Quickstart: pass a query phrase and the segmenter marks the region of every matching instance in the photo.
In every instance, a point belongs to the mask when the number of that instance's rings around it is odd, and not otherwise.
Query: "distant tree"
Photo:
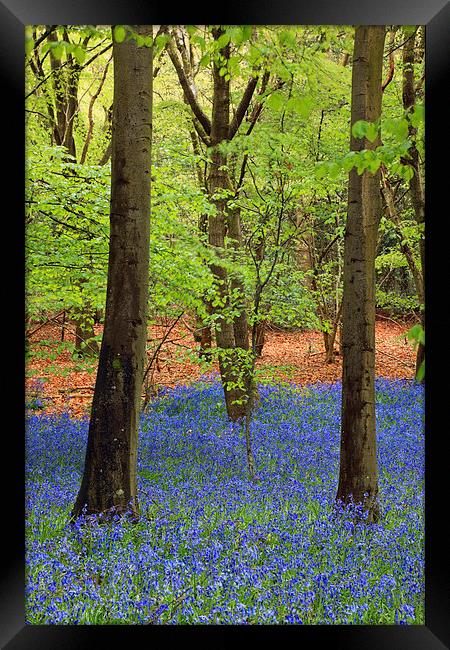
[[[223,261],[230,251],[237,256],[242,246],[240,209],[230,207],[229,200],[235,199],[239,189],[235,187],[230,176],[230,158],[223,146],[233,140],[245,118],[260,77],[256,70],[252,71],[233,116],[230,115],[231,94],[230,89],[231,33],[222,26],[215,26],[211,28],[214,50],[210,57],[213,89],[211,119],[206,114],[200,105],[195,84],[192,61],[192,51],[188,45],[188,33],[181,28],[172,28],[167,45],[167,51],[174,66],[182,89],[185,103],[191,107],[194,137],[210,148],[210,159],[205,180],[206,190],[216,211],[208,217],[208,241]],[[219,352],[219,364],[228,416],[232,420],[237,420],[245,416],[251,380],[249,358],[250,345],[243,282],[238,273],[230,274],[225,264],[221,262],[210,265],[217,287],[220,305],[210,305],[210,311],[229,311],[232,307],[236,314],[231,318],[216,312],[215,331],[216,341]],[[252,129],[261,111],[261,107],[251,116],[250,125]],[[263,85],[267,84],[267,76],[263,76]],[[206,219],[200,229],[205,229]]]
[[[381,212],[380,179],[380,169],[374,173],[366,170],[359,174],[354,168],[349,172],[348,211],[344,248],[344,266],[342,324],[343,367],[340,466],[337,499],[347,503],[352,500],[356,503],[362,503],[371,523],[379,518],[378,492],[378,472],[376,450],[375,401],[375,259],[378,227]],[[356,138],[353,134],[353,127],[357,121],[362,120],[373,123],[380,119],[382,98],[382,75],[385,26],[357,26],[355,32],[352,79],[351,136],[351,150],[375,149],[379,144],[379,136],[372,142],[364,138]]]
[[[112,129],[112,150],[109,259],[104,331],[102,341],[90,421],[83,479],[72,513],[75,518],[86,508],[87,513],[110,512],[123,513],[129,511],[138,516],[137,483],[136,479],[138,426],[146,344],[149,258],[150,192],[152,119],[152,48],[146,43],[138,47],[136,38],[147,39],[153,34],[151,26],[134,26],[135,38],[116,39],[113,46],[114,72],[114,95]]]
[[[408,135],[413,144],[409,150],[409,156],[406,162],[413,168],[413,174],[409,182],[410,193],[416,221],[420,228],[424,228],[425,220],[425,205],[424,190],[419,153],[416,143],[417,129],[409,122]],[[416,105],[416,94],[420,87],[416,89],[414,69],[416,54],[415,42],[417,33],[417,29],[412,35],[405,32],[405,42],[403,48],[403,82],[402,95],[404,109],[411,115]],[[425,250],[424,231],[420,235],[420,268],[415,276],[417,289],[421,308],[421,324],[425,329],[424,294]],[[416,373],[424,360],[424,346],[419,342],[417,350],[416,367]]]
[[[88,28],[79,35],[75,31],[75,37],[68,26],[51,26],[46,26],[39,39],[36,26],[32,28],[35,45],[28,62],[37,84],[27,96],[42,94],[45,101],[46,113],[46,122],[51,138],[51,143],[62,147],[68,152],[68,162],[76,162],[79,157],[81,165],[85,163],[87,153],[92,137],[93,122],[92,115],[93,106],[104,84],[107,68],[102,76],[97,90],[91,98],[89,110],[89,129],[81,155],[77,151],[75,135],[76,120],[80,110],[80,80],[82,72],[96,59],[111,47],[110,43],[85,61],[87,49],[93,37]],[[79,355],[98,356],[98,344],[95,339],[94,324],[95,310],[90,302],[89,298],[85,298],[83,288],[86,278],[82,278],[77,285],[80,293],[83,297],[83,304],[70,310],[76,328],[75,337],[75,345]],[[50,71],[47,75],[45,59],[48,53]]]

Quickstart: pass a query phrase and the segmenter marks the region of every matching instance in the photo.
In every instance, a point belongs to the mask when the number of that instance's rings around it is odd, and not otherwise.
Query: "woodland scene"
[[[26,615],[28,624],[189,624],[424,625],[425,148],[425,27],[414,25],[31,25],[25,31],[26,189]]]

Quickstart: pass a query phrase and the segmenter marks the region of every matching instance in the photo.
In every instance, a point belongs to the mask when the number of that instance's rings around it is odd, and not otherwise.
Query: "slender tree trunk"
[[[265,342],[265,334],[267,323],[264,319],[256,323],[256,334],[255,349],[255,353],[257,357],[261,357]]]
[[[265,236],[262,234],[258,241],[255,241],[254,246],[254,258],[258,268],[257,275],[257,280],[254,297],[254,315],[255,319],[252,328],[251,344],[255,362],[257,358],[261,357],[265,342],[265,334],[267,322],[265,318],[260,316],[259,310],[260,308],[263,288],[260,273],[261,266],[265,258],[266,244]]]
[[[138,507],[136,474],[137,468],[137,436],[145,357],[148,289],[152,113],[152,48],[138,46],[133,38],[120,43],[114,42],[114,107],[113,114],[109,260],[104,331],[92,407],[84,472],[80,489],[72,514],[75,518],[86,508],[87,513],[107,512],[120,513],[130,511],[137,517]],[[151,26],[139,25],[133,29],[144,36],[152,34]]]
[[[85,304],[84,308],[74,315],[75,325],[75,348],[79,356],[97,356],[99,352],[99,347],[98,343],[94,338],[95,336],[93,312],[89,313]]]
[[[50,63],[53,74],[53,83],[55,95],[56,115],[55,113],[56,120],[53,126],[53,137],[55,144],[65,147],[70,155],[76,159],[76,149],[73,131],[75,115],[78,109],[78,89],[80,73],[80,66],[69,56],[68,63],[64,68],[60,61],[54,57],[51,49],[50,51]],[[55,42],[59,39],[55,31],[48,35],[48,41]]]
[[[402,230],[401,220],[396,208],[393,191],[384,169],[381,167],[382,183],[382,191],[386,206],[388,215],[390,219],[394,224],[398,232],[402,239],[401,249],[405,257],[414,280],[415,287],[420,305],[423,306],[424,300],[424,284],[421,270],[416,263],[413,250],[406,240]]]
[[[240,311],[233,324],[235,336],[236,346],[245,350],[249,350],[249,342],[248,325],[245,300],[245,286],[238,270],[230,276],[230,285],[231,291],[240,296],[241,300],[237,306]],[[235,207],[228,211],[228,235],[234,254],[234,261],[238,267],[239,262],[237,258],[239,252],[242,247],[242,239],[240,217],[240,210]]]
[[[334,349],[336,337],[339,325],[341,319],[342,305],[342,300],[336,312],[334,319],[331,332],[327,332],[328,338],[328,342],[327,340],[328,348],[326,345],[326,357],[325,359],[326,363],[334,363],[334,357],[335,351]]]
[[[239,362],[236,352],[236,342],[233,321],[223,315],[216,323],[215,331],[217,346],[219,350],[219,364],[224,391],[227,413],[231,420],[236,420],[245,415],[244,405],[236,402],[241,398],[241,391],[232,386],[239,380],[238,373]],[[226,208],[224,199],[212,199],[216,208],[216,213],[209,216],[209,243],[216,248],[219,254],[225,252],[225,224]],[[229,285],[227,270],[222,265],[214,264],[211,267],[216,282],[217,290],[221,298],[221,307],[225,312],[230,308]],[[217,150],[212,153],[211,171],[209,179],[211,195],[214,197],[215,192],[223,188],[223,171],[219,169],[225,162],[224,157]]]
[[[421,173],[419,153],[415,143],[415,139],[417,135],[417,129],[410,124],[409,127],[409,137],[413,140],[413,145],[409,150],[409,154],[410,158],[407,162],[412,166],[414,172],[409,184],[411,197],[417,224],[424,228],[425,224],[425,202],[423,182]],[[405,110],[412,111],[415,106],[416,96],[414,76],[415,46],[415,36],[406,40],[403,49],[403,105]],[[422,278],[424,278],[425,270],[425,246],[424,231],[421,232],[420,245],[421,273]],[[416,373],[419,368],[424,358],[424,346],[420,343],[417,350],[416,365]],[[425,329],[424,292],[422,298],[418,297],[421,303],[421,324]]]
[[[305,273],[304,283],[309,292],[313,290],[313,285],[311,273],[314,265],[311,253],[313,245],[313,239],[311,235],[309,224],[311,220],[310,216],[298,211],[296,217],[296,225],[298,229],[305,223],[304,231],[298,241],[296,249],[296,260],[298,268]]]
[[[94,327],[96,311],[92,306],[89,301],[85,299],[81,308],[71,309],[71,315],[75,324],[75,349],[79,357],[86,356],[92,356],[96,357],[99,353],[99,343],[94,339],[95,335]],[[83,298],[82,290],[83,285],[86,281],[86,278],[79,278],[76,284]]]
[[[349,174],[348,211],[344,250],[344,277],[342,319],[343,323],[343,365],[340,469],[337,499],[346,503],[352,500],[356,503],[362,503],[367,513],[368,521],[376,521],[379,516],[378,491],[378,473],[376,449],[375,404],[375,254],[381,208],[380,181],[380,172],[373,174],[365,170],[360,177],[354,168]],[[356,26],[352,78],[352,96],[351,125],[360,120],[374,122],[380,118],[382,93],[381,89],[385,26]],[[351,136],[351,150],[373,149],[380,144],[356,139]]]
[[[199,333],[197,342],[200,342],[199,357],[207,361],[211,361],[212,334],[211,325],[204,322],[201,316],[197,313],[196,318],[196,326]],[[205,174],[202,169],[200,161],[201,151],[199,138],[193,126],[189,132],[194,153],[198,157],[195,164],[195,169],[199,188],[205,192],[207,191]],[[199,218],[198,227],[200,236],[205,240],[208,236],[208,216],[202,213]],[[185,72],[190,84],[195,97],[197,94],[195,85],[193,81],[192,71],[185,54],[183,58]],[[211,307],[205,295],[203,303],[208,314],[212,313]],[[185,93],[183,93],[184,101],[187,106],[190,105]]]

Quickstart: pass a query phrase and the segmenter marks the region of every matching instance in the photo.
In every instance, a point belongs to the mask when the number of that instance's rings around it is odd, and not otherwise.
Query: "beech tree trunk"
[[[137,434],[144,368],[147,320],[149,249],[151,148],[152,124],[152,48],[137,46],[135,39],[131,38],[121,43],[113,42],[114,68],[114,100],[112,134],[112,152],[109,259],[104,331],[92,407],[84,472],[80,489],[71,517],[79,516],[85,506],[87,513],[131,513],[138,516],[138,504],[136,474],[137,468]],[[151,26],[139,25],[132,28],[144,37],[152,34]]]
[[[198,143],[202,141],[210,151],[209,173],[206,188],[211,201],[216,206],[216,213],[208,218],[208,242],[215,247],[218,257],[225,256],[227,247],[238,251],[241,244],[240,211],[228,209],[228,200],[239,191],[239,185],[234,192],[227,167],[228,155],[218,146],[234,138],[248,110],[258,81],[259,76],[252,73],[230,122],[230,82],[223,73],[230,56],[230,44],[226,44],[215,52],[213,59],[213,104],[211,121],[198,103],[192,54],[187,44],[187,34],[181,27],[172,28],[172,36],[165,47],[174,66],[182,88],[184,100],[192,109],[192,131],[191,136],[195,154],[199,151]],[[245,416],[248,399],[248,388],[251,384],[251,359],[244,354],[250,349],[245,302],[244,298],[239,314],[232,319],[222,315],[215,325],[216,340],[219,356],[219,363],[228,417],[233,421]],[[211,268],[222,304],[217,308],[219,312],[230,308],[230,291],[243,295],[243,284],[237,273],[230,277],[223,265],[215,264]],[[262,103],[258,102],[253,109],[247,134],[249,135],[262,109]],[[214,26],[211,31],[216,42],[226,32],[222,26]],[[267,72],[262,77],[261,94],[266,87],[269,76]],[[202,175],[197,168],[200,186],[204,187]],[[166,26],[163,31],[169,32]]]
[[[214,89],[211,128],[211,162],[208,183],[208,191],[215,206],[215,214],[210,215],[208,224],[209,242],[217,251],[219,255],[225,255],[225,239],[227,230],[231,224],[235,247],[239,245],[236,230],[240,228],[235,215],[230,216],[228,212],[226,191],[232,190],[227,169],[227,156],[219,147],[220,143],[227,141],[229,137],[229,129],[230,95],[229,80],[219,73],[219,64],[215,62],[213,68]],[[232,320],[224,316],[218,321],[215,329],[217,346],[219,350],[219,365],[222,380],[228,417],[234,421],[246,415],[247,383],[246,374],[242,367],[239,350],[248,349],[248,330],[247,333],[247,347],[245,348],[245,336],[243,330],[246,325],[245,309],[243,309],[239,318]],[[222,298],[223,307],[225,311],[230,307],[229,280],[225,266],[213,264],[211,268],[217,283],[217,289]],[[229,45],[226,45],[220,52],[224,59],[229,59]],[[214,31],[215,38],[219,38],[222,32],[220,28]],[[238,382],[242,387],[237,387]]]
[[[339,481],[337,499],[346,503],[351,501],[362,504],[367,513],[367,521],[372,522],[379,518],[375,414],[375,256],[378,228],[381,210],[380,172],[373,173],[365,171],[361,176],[353,169],[349,173],[348,212],[344,249],[344,278],[342,315],[343,361],[341,439]],[[359,120],[374,122],[380,118],[382,94],[381,85],[385,30],[385,26],[356,26],[353,58],[351,124]],[[379,139],[372,143],[364,139],[356,139],[351,135],[351,150],[374,149],[379,145]]]

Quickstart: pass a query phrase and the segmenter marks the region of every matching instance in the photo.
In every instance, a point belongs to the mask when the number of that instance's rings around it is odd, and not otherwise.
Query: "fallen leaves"
[[[54,353],[60,343],[60,328],[56,325],[48,324],[38,330],[30,339],[31,351],[53,350],[53,360],[44,356],[32,358],[27,365],[26,387],[28,397],[32,394],[36,378],[45,381],[42,396],[45,400],[47,411],[59,413],[66,411],[77,417],[89,414],[95,383],[97,360],[82,362],[73,359],[70,350],[64,349]],[[334,363],[326,364],[322,333],[313,331],[295,332],[281,332],[268,329],[262,354],[256,364],[262,378],[305,384],[320,382],[332,383],[341,379],[342,369],[342,357],[335,353]],[[157,360],[148,374],[151,395],[157,395],[159,388],[190,383],[199,379],[202,375],[217,369],[217,365],[207,365],[196,358],[197,345],[187,323],[179,322],[172,329],[169,336],[159,350]],[[376,320],[376,375],[389,378],[413,379],[415,370],[415,350],[405,336],[411,324],[384,320]],[[172,323],[162,322],[150,327],[148,338],[156,346]],[[96,334],[101,332],[102,326],[96,326]],[[66,340],[71,341],[71,334],[66,334]],[[150,348],[149,358],[153,355]]]

